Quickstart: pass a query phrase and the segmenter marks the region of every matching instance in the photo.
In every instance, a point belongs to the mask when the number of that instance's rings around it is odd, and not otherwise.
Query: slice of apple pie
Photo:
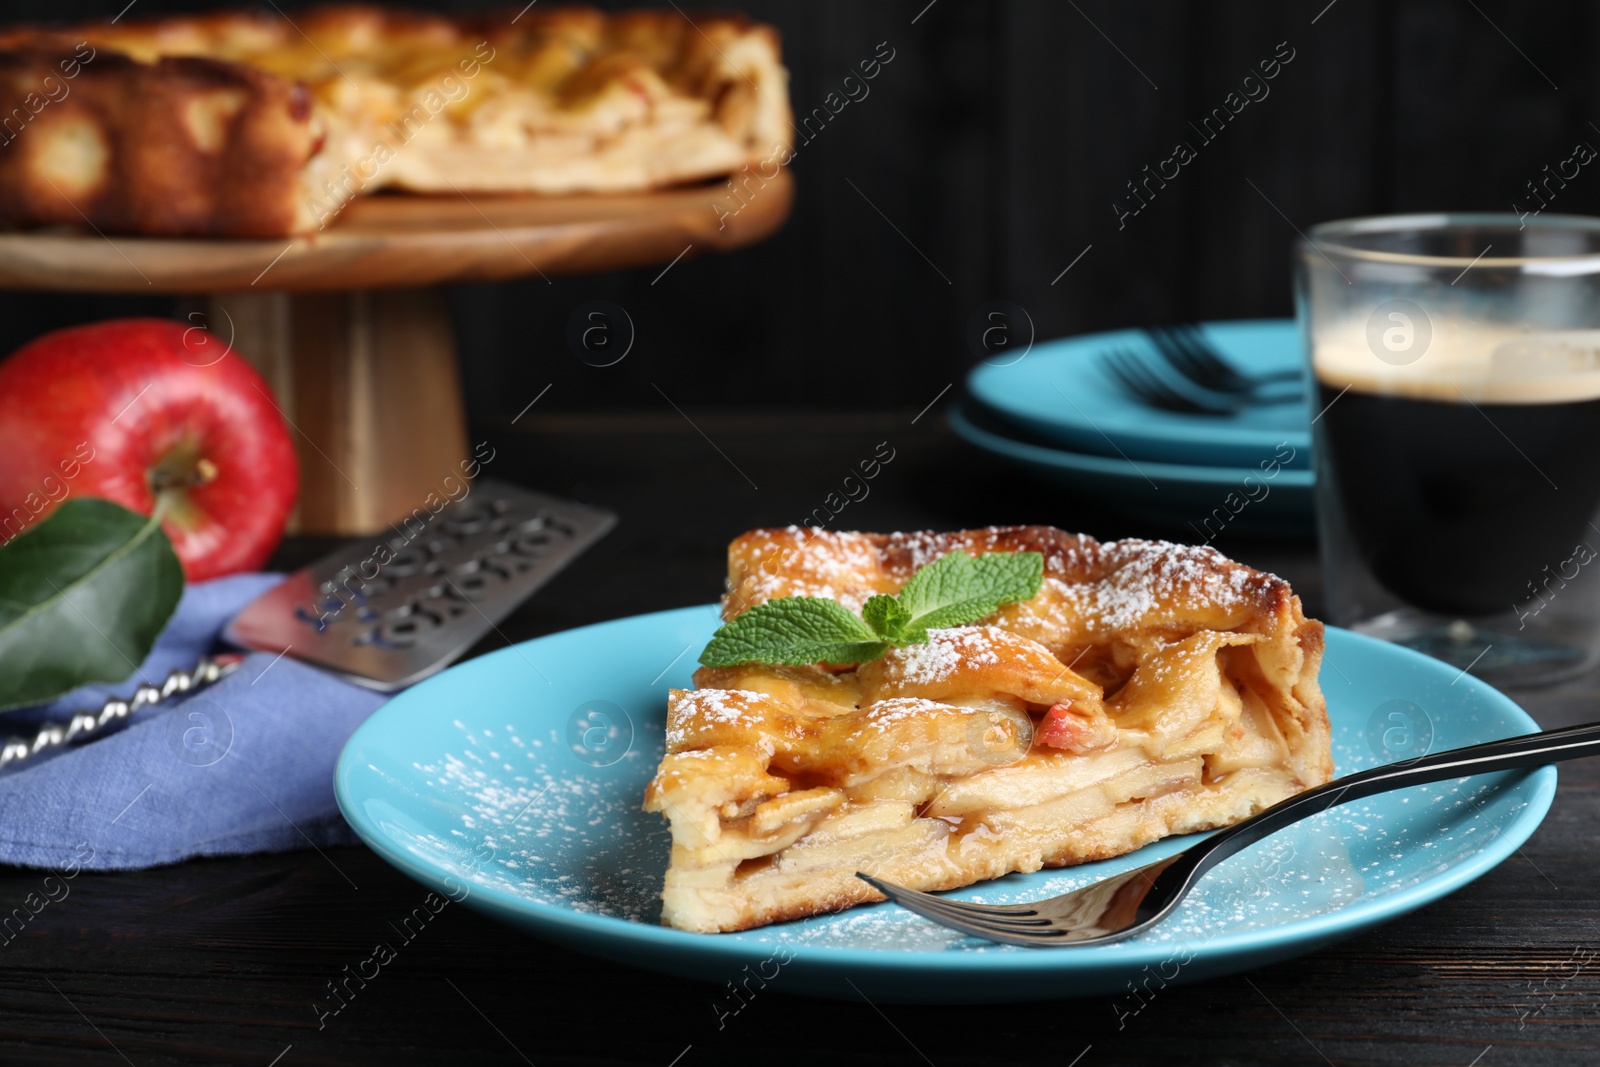
[[[1317,679],[1324,633],[1283,580],[1230,561],[1212,549],[1136,539],[1105,543],[1045,526],[886,535],[788,529],[752,531],[731,544],[723,628],[702,656],[693,689],[670,692],[664,758],[646,793],[645,807],[670,819],[673,845],[663,893],[663,922],[688,931],[733,931],[882,899],[856,871],[922,890],[945,890],[1004,875],[1113,857],[1165,836],[1228,825],[1332,776],[1328,721]]]

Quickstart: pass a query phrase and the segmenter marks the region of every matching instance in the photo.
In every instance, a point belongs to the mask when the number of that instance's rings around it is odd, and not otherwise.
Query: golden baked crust
[[[99,51],[70,83],[63,77],[63,65],[79,62],[75,49],[40,46],[0,52],[0,83],[20,92],[24,86],[42,86],[32,100],[49,100],[34,115],[25,93],[0,122],[0,221],[21,225],[89,225],[105,232],[253,236],[279,235],[302,227],[301,174],[314,150],[310,98],[303,88],[248,66],[196,57],[168,57],[146,65],[115,53]]]
[[[1010,873],[1118,856],[1160,837],[1226,825],[1332,777],[1329,726],[1317,676],[1323,645],[1322,624],[1306,618],[1287,582],[1233,562],[1209,548],[1136,540],[1105,543],[1045,526],[889,535],[783,530],[753,530],[730,545],[725,619],[782,596],[828,596],[858,611],[869,595],[896,592],[917,568],[950,553],[1038,551],[1044,556],[1045,581],[1034,600],[1007,606],[979,625],[932,631],[929,644],[901,647],[855,668],[748,665],[697,670],[694,689],[670,694],[665,754],[644,806],[670,819],[674,845],[663,894],[663,922],[692,931],[736,930],[883,898],[853,875],[859,869],[914,888],[939,891]]]
[[[385,187],[431,192],[597,192],[647,189],[727,173],[768,155],[790,128],[786,84],[776,31],[737,16],[684,16],[672,10],[607,14],[583,7],[451,17],[347,5],[291,13],[246,12],[101,23],[57,31],[21,27],[0,34],[0,223],[88,225],[107,232],[218,236],[263,236],[312,231],[330,222],[351,198]]]

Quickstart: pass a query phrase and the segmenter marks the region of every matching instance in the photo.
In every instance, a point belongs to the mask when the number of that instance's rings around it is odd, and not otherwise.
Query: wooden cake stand
[[[470,457],[451,326],[442,284],[593,272],[651,264],[749,245],[773,233],[787,217],[793,197],[793,179],[786,170],[748,198],[736,214],[726,212],[722,182],[639,194],[570,197],[377,195],[353,200],[329,229],[310,236],[261,240],[204,240],[47,233],[0,234],[0,288],[203,295],[210,306],[206,325],[265,375],[296,434],[303,486],[292,531],[347,534],[373,532],[417,507]]]

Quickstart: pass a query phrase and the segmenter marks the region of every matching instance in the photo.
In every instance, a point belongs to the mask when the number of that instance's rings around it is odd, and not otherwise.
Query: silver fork
[[[1221,830],[1181,853],[1056,897],[1028,904],[988,905],[951,900],[906,888],[857,871],[857,876],[895,902],[928,919],[967,934],[992,941],[1030,947],[1068,947],[1106,944],[1132,937],[1167,918],[1205,872],[1224,859],[1284,827],[1342,803],[1416,785],[1486,773],[1541,766],[1600,753],[1600,723],[1591,723],[1441,752],[1352,774],[1289,798],[1248,819]]]

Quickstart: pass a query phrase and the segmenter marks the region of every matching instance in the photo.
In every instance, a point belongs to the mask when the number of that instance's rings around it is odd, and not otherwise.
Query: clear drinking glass
[[[1296,307],[1311,369],[1314,456],[1322,556],[1330,621],[1416,648],[1500,685],[1541,684],[1578,674],[1600,659],[1600,334],[1600,219],[1551,215],[1443,214],[1345,220],[1316,226],[1296,249]]]

